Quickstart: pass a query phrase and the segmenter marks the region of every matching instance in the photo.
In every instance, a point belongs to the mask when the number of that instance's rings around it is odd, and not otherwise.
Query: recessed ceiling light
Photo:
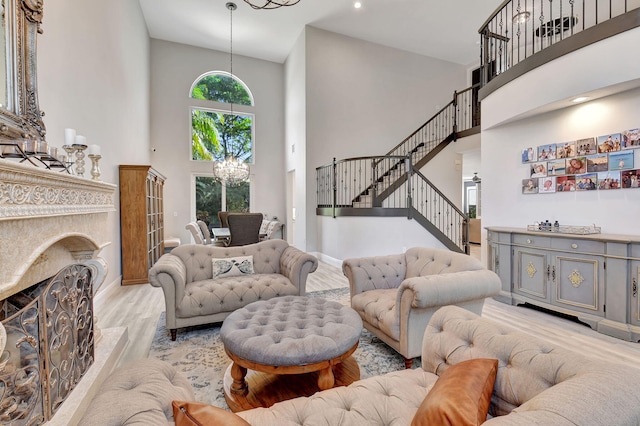
[[[354,4],[354,8],[358,9],[362,7],[362,3],[360,1],[356,1]]]
[[[588,97],[577,97],[572,100],[572,102],[577,103],[583,102],[589,99]]]

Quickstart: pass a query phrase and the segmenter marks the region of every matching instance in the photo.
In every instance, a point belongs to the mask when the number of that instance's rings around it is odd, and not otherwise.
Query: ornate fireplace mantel
[[[69,263],[94,258],[103,247],[109,244],[108,223],[108,213],[115,210],[114,203],[115,185],[61,173],[11,161],[0,159],[0,278],[0,300],[52,276]]]

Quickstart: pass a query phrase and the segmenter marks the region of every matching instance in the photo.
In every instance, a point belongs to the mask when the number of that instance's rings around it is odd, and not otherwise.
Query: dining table
[[[228,241],[231,237],[230,231],[228,227],[215,227],[211,228],[212,235],[213,235],[216,241]],[[266,233],[262,232],[260,232],[259,236],[260,240],[264,239],[266,237]]]

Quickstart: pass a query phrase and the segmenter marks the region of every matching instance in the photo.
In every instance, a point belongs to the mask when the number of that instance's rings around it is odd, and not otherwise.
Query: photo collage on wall
[[[550,144],[522,149],[522,163],[529,166],[528,178],[522,180],[522,194],[534,194],[628,188],[640,188],[640,164],[634,164],[635,149],[640,147],[640,129],[632,129],[619,133],[555,144]]]

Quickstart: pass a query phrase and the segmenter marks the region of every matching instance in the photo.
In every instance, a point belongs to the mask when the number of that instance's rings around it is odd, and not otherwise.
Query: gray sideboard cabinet
[[[516,305],[526,303],[576,317],[599,332],[629,341],[640,341],[640,296],[638,292],[638,281],[640,277],[640,237],[605,234],[577,235],[548,232],[538,232],[517,228],[488,227],[488,267],[500,276],[502,283],[501,293],[494,298],[502,302]]]

